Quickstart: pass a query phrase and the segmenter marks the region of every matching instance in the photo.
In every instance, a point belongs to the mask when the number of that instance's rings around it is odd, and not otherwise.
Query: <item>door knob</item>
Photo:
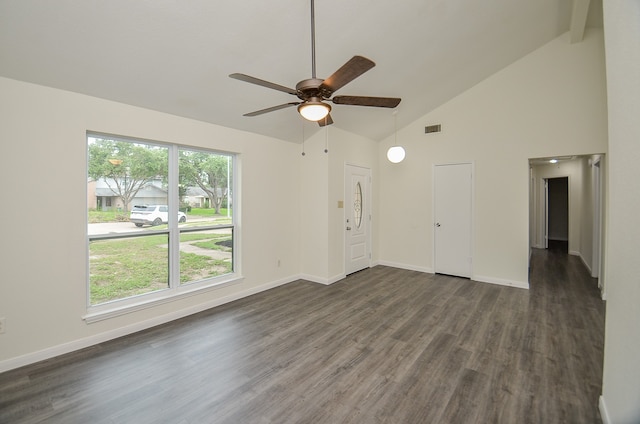
[[[351,227],[346,227],[346,230],[351,230]]]
[[[436,227],[440,227],[442,225],[440,223],[436,223]]]

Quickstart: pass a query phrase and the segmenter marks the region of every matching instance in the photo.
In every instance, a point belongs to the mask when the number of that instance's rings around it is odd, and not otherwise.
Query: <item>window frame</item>
[[[243,278],[240,271],[239,238],[239,211],[240,207],[238,153],[138,138],[122,136],[92,131],[87,131],[85,136],[86,148],[85,174],[88,174],[88,163],[89,157],[88,142],[89,138],[102,138],[117,141],[145,144],[167,148],[168,158],[168,202],[169,216],[178,215],[180,201],[178,185],[179,179],[179,150],[186,150],[230,157],[233,178],[229,187],[231,191],[227,198],[227,204],[232,204],[230,224],[213,225],[179,228],[178,220],[168,219],[167,229],[135,231],[113,234],[89,235],[88,213],[85,220],[86,241],[86,276],[85,280],[86,298],[86,314],[82,317],[88,324],[159,305],[242,282]],[[90,241],[150,236],[167,235],[168,241],[168,287],[150,292],[91,305],[90,267]],[[232,252],[232,269],[230,273],[185,283],[180,283],[180,238],[181,234],[213,229],[227,229],[231,229],[233,243]]]

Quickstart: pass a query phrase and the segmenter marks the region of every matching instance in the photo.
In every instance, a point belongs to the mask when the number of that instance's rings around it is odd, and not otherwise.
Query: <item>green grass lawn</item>
[[[154,235],[122,239],[100,240],[90,242],[90,288],[91,304],[97,304],[167,288],[169,275],[168,266],[168,235]],[[232,260],[216,259],[206,255],[180,251],[180,283],[182,284],[232,272]],[[231,233],[187,233],[181,235],[181,243],[192,243],[201,249],[218,250],[230,252],[231,248],[225,246],[231,239]]]
[[[91,223],[117,222],[125,222],[129,221],[129,214],[121,211],[108,211],[88,210],[88,222]]]
[[[218,215],[215,214],[215,209],[211,208],[192,208],[190,212],[187,212],[187,216],[202,217],[215,217],[220,216],[227,217],[227,208],[220,208],[220,214]]]

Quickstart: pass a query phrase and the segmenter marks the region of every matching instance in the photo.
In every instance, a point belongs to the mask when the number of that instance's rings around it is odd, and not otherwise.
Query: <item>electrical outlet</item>
[[[1,334],[5,333],[6,321],[5,317],[0,317],[0,334]]]

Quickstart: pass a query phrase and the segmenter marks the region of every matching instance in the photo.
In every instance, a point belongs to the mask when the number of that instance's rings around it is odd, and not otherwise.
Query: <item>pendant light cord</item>
[[[394,146],[397,146],[397,115],[398,111],[396,110],[395,109],[392,113],[392,114],[394,117]]]

